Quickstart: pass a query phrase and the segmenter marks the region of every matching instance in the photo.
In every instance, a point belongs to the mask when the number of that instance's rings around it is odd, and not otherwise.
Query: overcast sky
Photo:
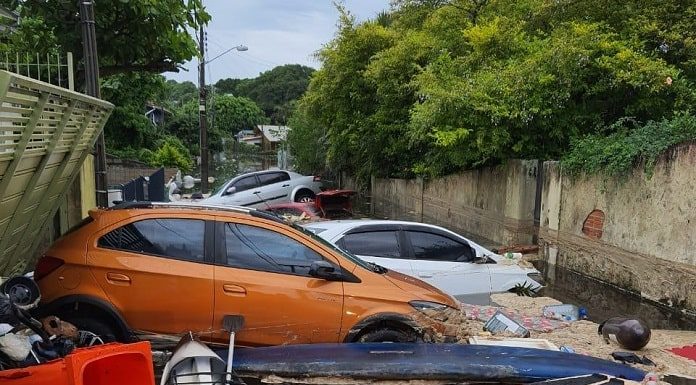
[[[205,0],[205,6],[213,18],[207,29],[208,35],[208,59],[213,58],[228,49],[240,45],[248,46],[248,51],[243,52],[233,51],[215,60],[207,66],[206,82],[213,83],[222,78],[252,78],[279,65],[288,64],[301,64],[316,68],[320,66],[312,55],[335,36],[338,13],[330,0]],[[359,21],[373,18],[379,12],[388,8],[389,0],[344,0],[346,7],[356,16]],[[183,81],[187,80],[197,82],[197,64],[195,60],[184,65],[188,70],[177,73],[165,73],[167,78]]]

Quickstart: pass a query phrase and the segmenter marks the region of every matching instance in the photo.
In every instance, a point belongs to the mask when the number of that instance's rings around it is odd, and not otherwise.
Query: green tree
[[[222,134],[233,135],[244,129],[253,129],[256,125],[265,123],[266,121],[263,112],[252,100],[244,97],[237,97],[229,95],[215,95],[210,105],[210,111],[213,128]]]
[[[181,83],[171,79],[166,81],[164,90],[162,103],[166,106],[172,108],[181,106],[193,100],[197,100],[199,96],[199,91],[197,86],[193,83],[189,81],[185,81]]]
[[[230,94],[234,96],[246,96],[241,94],[240,93],[240,88],[245,86],[245,85],[254,81],[254,79],[239,79],[227,78],[218,80],[215,84],[215,91],[224,94]]]
[[[133,71],[159,73],[169,71],[177,72],[180,65],[197,56],[197,46],[195,40],[188,31],[197,29],[199,25],[207,23],[211,18],[205,11],[201,0],[175,0],[137,1],[106,0],[94,2],[97,46],[99,50],[100,74],[104,76]],[[44,33],[52,31],[55,35],[58,44],[64,51],[72,51],[79,63],[82,58],[82,41],[78,2],[59,0],[24,0],[19,8],[22,16],[42,19]],[[50,40],[42,44],[54,44]]]
[[[216,95],[208,101],[208,142],[211,152],[219,152],[223,150],[222,142],[224,138],[229,138],[243,129],[253,129],[256,125],[266,123],[263,113],[254,102],[246,98],[223,95]],[[184,146],[194,155],[199,155],[199,136],[200,132],[198,104],[198,100],[190,100],[181,106],[173,108],[171,118],[165,125],[164,132],[168,135],[172,135],[180,139]]]
[[[276,67],[269,71],[261,73],[257,78],[249,79],[220,79],[215,86],[217,91],[233,94],[235,96],[244,96],[254,101],[263,111],[273,124],[283,125],[287,123],[291,107],[291,103],[300,97],[307,89],[311,75],[315,69],[297,64],[290,64]]]
[[[140,148],[154,148],[155,142],[162,137],[162,132],[145,115],[145,106],[151,102],[157,103],[162,98],[164,89],[164,79],[161,75],[135,72],[131,73],[114,75],[104,79],[101,86],[102,92],[102,97],[114,103],[116,107],[105,127],[105,138],[108,151],[113,153],[122,154],[124,150],[130,155],[137,154]]]
[[[159,146],[155,152],[151,155],[150,164],[156,167],[174,167],[178,168],[183,172],[187,172],[191,170],[192,166],[191,154],[180,140],[172,136],[167,136],[161,141]]]
[[[169,135],[179,138],[186,148],[194,155],[200,155],[199,146],[199,121],[198,100],[190,100],[181,106],[173,109],[171,118],[165,123],[165,132]],[[208,133],[209,143],[209,147],[214,151],[219,149],[218,145],[220,141],[219,133],[213,129],[209,129]]]
[[[610,2],[606,0],[576,1],[514,0],[394,0],[390,13],[358,25],[339,5],[340,23],[336,38],[318,54],[323,66],[313,76],[308,90],[299,102],[292,121],[298,133],[289,137],[297,158],[312,164],[311,147],[295,141],[310,140],[326,154],[325,166],[353,173],[364,179],[371,175],[394,176],[439,175],[466,168],[497,163],[513,157],[556,158],[567,151],[572,141],[589,134],[609,135],[617,130],[616,122],[628,118],[642,122],[672,117],[676,111],[691,110],[696,100],[694,83],[696,8],[681,0]]]
[[[289,121],[289,125],[292,129],[288,133],[288,142],[293,159],[294,165],[297,171],[306,175],[317,175],[327,167],[326,159],[327,137],[328,131],[326,126],[319,126],[317,120],[311,118],[307,110],[309,103],[304,102],[300,102],[294,110]]]

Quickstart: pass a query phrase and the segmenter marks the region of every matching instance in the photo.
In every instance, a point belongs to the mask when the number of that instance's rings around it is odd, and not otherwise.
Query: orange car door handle
[[[107,281],[108,281],[113,284],[122,285],[130,285],[131,281],[130,277],[124,274],[116,273],[107,273]]]
[[[228,294],[245,295],[246,295],[246,289],[243,287],[238,285],[232,284],[223,284],[223,291]]]

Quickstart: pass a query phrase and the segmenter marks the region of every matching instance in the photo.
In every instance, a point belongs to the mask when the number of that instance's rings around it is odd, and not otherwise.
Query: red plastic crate
[[[151,350],[149,342],[140,342],[128,344],[121,344],[115,343],[78,349],[62,359],[52,361],[39,365],[25,368],[0,371],[0,383],[11,385],[117,385],[125,384],[134,385],[154,385],[154,375]]]

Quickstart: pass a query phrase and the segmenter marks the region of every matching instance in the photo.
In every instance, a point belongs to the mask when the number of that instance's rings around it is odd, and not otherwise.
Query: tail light
[[[321,177],[319,176],[315,176],[317,175],[313,176],[313,181],[315,182],[319,182],[321,181]]]
[[[49,256],[43,256],[38,262],[34,272],[34,280],[38,281],[45,277],[57,269],[64,264],[64,261],[61,259]]]

